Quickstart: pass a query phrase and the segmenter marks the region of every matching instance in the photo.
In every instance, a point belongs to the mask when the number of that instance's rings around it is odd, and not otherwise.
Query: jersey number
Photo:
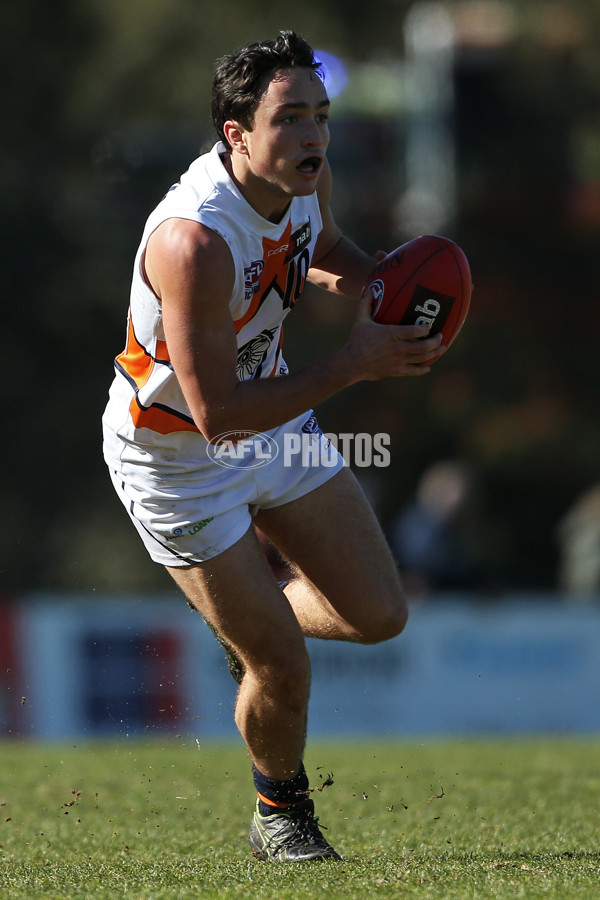
[[[304,288],[309,267],[310,259],[308,248],[304,248],[295,259],[290,260],[287,266],[287,276],[285,290],[282,289],[277,279],[273,282],[273,288],[281,298],[283,309],[293,308]]]

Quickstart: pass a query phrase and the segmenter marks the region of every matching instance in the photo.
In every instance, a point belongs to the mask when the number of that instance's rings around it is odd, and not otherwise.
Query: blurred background
[[[334,213],[345,232],[368,251],[388,250],[420,233],[443,233],[461,244],[470,260],[475,288],[469,318],[454,347],[426,378],[358,385],[318,408],[319,423],[327,432],[389,433],[392,466],[357,470],[387,531],[415,604],[460,590],[486,604],[515,593],[596,606],[600,587],[600,423],[598,416],[600,289],[600,7],[596,0],[469,0],[442,2],[327,0],[290,7],[264,0],[250,10],[245,0],[211,3],[206,0],[31,0],[6,7],[2,32],[3,96],[1,263],[6,316],[2,360],[4,510],[0,551],[0,590],[6,612],[27,597],[125,593],[141,596],[170,589],[166,574],[149,561],[110,487],[101,455],[100,419],[112,377],[112,360],[123,348],[131,266],[145,218],[164,192],[214,139],[209,118],[210,89],[215,59],[245,43],[293,27],[306,37],[326,64],[332,103],[330,159],[334,173]],[[286,359],[293,369],[341,344],[352,320],[345,305],[309,288],[288,322]],[[2,653],[16,655],[5,624]]]

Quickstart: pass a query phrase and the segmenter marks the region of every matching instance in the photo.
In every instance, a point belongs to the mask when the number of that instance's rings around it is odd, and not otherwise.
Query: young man
[[[441,356],[441,335],[429,336],[425,327],[380,327],[369,318],[370,296],[362,297],[349,340],[334,354],[290,375],[281,353],[282,323],[308,279],[328,290],[357,300],[376,261],[341,234],[330,211],[331,176],[327,161],[329,99],[311,48],[294,32],[282,32],[274,39],[250,45],[218,62],[213,88],[213,120],[220,140],[211,151],[196,160],[149,217],[135,262],[125,351],[116,359],[116,373],[104,419],[104,453],[117,491],[153,560],[163,565],[227,648],[240,684],[234,719],[249,751],[258,799],[249,835],[252,852],[261,859],[281,861],[340,858],[320,833],[303,764],[310,676],[305,636],[373,644],[401,633],[408,615],[397,571],[377,521],[352,474],[319,431],[311,407],[358,381],[426,374],[425,361]],[[259,432],[280,448],[289,437],[312,441],[312,454],[279,454],[270,464],[258,466],[251,453],[230,454],[228,466],[217,465],[213,450],[224,434],[235,444]],[[253,528],[253,522],[290,561],[296,576],[283,588],[275,580]]]

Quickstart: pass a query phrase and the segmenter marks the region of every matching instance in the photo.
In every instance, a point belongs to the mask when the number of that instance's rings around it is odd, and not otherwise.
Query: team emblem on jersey
[[[249,267],[244,268],[245,286],[245,299],[250,300],[255,293],[260,289],[260,277],[265,265],[264,260],[254,260]]]
[[[262,367],[267,357],[277,328],[265,330],[238,349],[236,370],[238,379],[242,381],[260,377],[262,373]]]
[[[302,432],[305,434],[315,434],[319,436],[323,434],[322,430],[319,425],[316,417],[312,414],[305,422],[302,427]]]

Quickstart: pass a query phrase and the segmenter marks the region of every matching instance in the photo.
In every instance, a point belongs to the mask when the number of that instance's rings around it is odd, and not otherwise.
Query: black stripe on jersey
[[[153,403],[148,406],[143,405],[139,399],[137,391],[136,392],[135,400],[140,410],[147,411],[151,409],[158,409],[192,425],[196,426],[193,417],[187,415],[181,412],[167,406],[167,405],[159,403]]]
[[[137,395],[138,387],[133,377],[128,373],[124,367],[120,365],[118,361],[115,358],[114,364],[115,369],[122,375],[123,375]]]
[[[181,412],[160,403],[153,403],[147,406],[141,403],[139,399],[139,389],[135,381],[119,363],[115,359],[115,368],[123,375],[134,390],[136,402],[140,409],[146,411],[152,408],[159,409],[180,419],[190,424],[195,425],[193,418]]]
[[[134,389],[137,392],[139,388],[134,379],[118,361],[118,359],[114,359],[114,363],[115,369],[124,376]],[[160,365],[165,365],[173,370],[172,363],[168,360],[164,360],[154,357],[138,342],[139,346],[142,347],[144,354],[154,362]]]

